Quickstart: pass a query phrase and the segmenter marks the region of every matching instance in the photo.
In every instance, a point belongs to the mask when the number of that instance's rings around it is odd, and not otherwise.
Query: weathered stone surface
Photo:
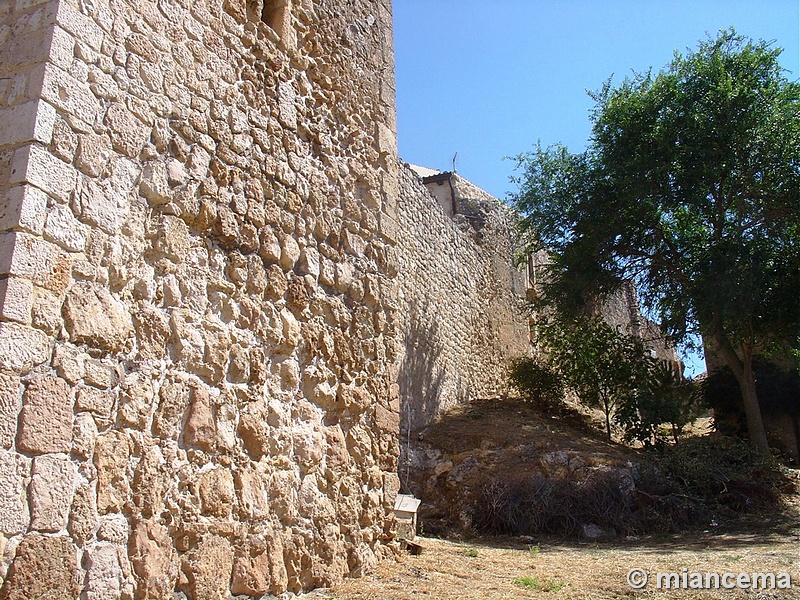
[[[320,276],[320,254],[316,249],[309,247],[303,249],[299,258],[298,269],[300,273],[309,274],[316,278]]]
[[[262,519],[268,516],[269,512],[269,507],[268,498],[265,486],[265,478],[264,474],[254,470],[238,470],[235,474],[235,481],[236,495],[241,509],[248,519]]]
[[[128,543],[131,531],[128,521],[123,515],[114,513],[102,517],[99,521],[99,526],[97,532],[97,536],[98,540],[104,540],[119,545],[125,545]]]
[[[374,572],[377,562],[377,558],[371,548],[366,544],[362,542],[348,557],[348,565],[350,569],[349,575],[356,578],[364,576]]]
[[[336,470],[347,465],[350,459],[344,434],[339,424],[325,428],[326,444],[326,463],[328,468]]]
[[[399,431],[399,413],[387,409],[380,405],[376,405],[374,414],[375,424],[380,430],[388,432],[395,432]]]
[[[383,476],[383,489],[384,495],[383,502],[385,507],[389,509],[393,508],[396,497],[400,491],[401,487],[400,479],[397,473],[385,473]]]
[[[53,366],[57,371],[58,375],[72,385],[80,381],[85,376],[85,369],[86,355],[76,348],[72,346],[58,344],[55,348],[53,360]]]
[[[198,491],[201,508],[203,513],[210,516],[223,517],[229,517],[236,501],[236,497],[233,477],[230,470],[219,468],[210,470],[200,474],[198,482]]]
[[[128,547],[130,559],[135,573],[137,582],[136,595],[137,600],[167,600],[173,597],[173,593],[178,579],[179,568],[178,555],[174,548],[167,529],[151,521],[140,521],[134,526]]]
[[[30,324],[32,309],[34,290],[33,284],[27,280],[15,277],[10,277],[5,279],[0,280],[0,318],[20,323],[24,325]]]
[[[292,428],[293,440],[293,447],[296,458],[304,470],[315,470],[321,461],[325,453],[324,443],[325,439],[320,429],[309,423],[297,424]]]
[[[222,537],[214,535],[203,539],[196,551],[192,552],[186,560],[183,569],[188,576],[189,592],[193,598],[222,599],[228,597],[233,563],[233,550],[229,541]]]
[[[39,189],[29,185],[21,185],[6,190],[4,196],[4,202],[0,204],[0,231],[5,231],[17,228],[36,235],[41,234],[45,220],[47,201],[47,195]]]
[[[0,373],[0,447],[7,449],[12,446],[16,432],[17,419],[22,405],[22,387],[19,376],[13,376]]]
[[[97,470],[97,505],[98,511],[101,515],[111,512],[119,512],[129,502],[130,494],[130,481],[127,475],[128,463],[133,449],[133,445],[128,435],[121,431],[111,430],[98,436],[93,462]]]
[[[155,394],[152,377],[140,372],[135,372],[126,376],[120,387],[118,416],[122,424],[141,430],[145,428],[153,408]]]
[[[30,476],[30,460],[15,453],[0,450],[0,532],[7,536],[18,534],[27,530],[30,520],[27,499],[27,483]]]
[[[191,317],[188,311],[178,310],[173,312],[171,322],[173,333],[172,339],[179,354],[179,358],[185,365],[187,370],[215,383],[221,382],[226,372],[231,342],[229,332],[216,319],[205,319],[199,322]]]
[[[108,389],[116,386],[119,381],[119,373],[117,365],[107,359],[101,360],[87,358],[84,364],[85,373],[84,374],[84,382],[97,388]]]
[[[208,391],[200,385],[192,385],[191,402],[184,430],[184,441],[187,446],[194,446],[209,451],[216,447],[216,426],[210,397]]]
[[[38,237],[31,236],[22,232],[0,233],[0,273],[16,276],[26,279],[39,286],[58,294],[62,293],[70,283],[71,258],[55,244]]]
[[[284,558],[284,545],[281,536],[272,530],[269,530],[262,535],[266,546],[265,552],[269,566],[270,583],[269,590],[271,594],[279,594],[288,587],[288,574]]]
[[[40,146],[35,144],[22,147],[15,152],[9,183],[13,184],[24,183],[29,183],[44,191],[62,202],[67,202],[76,185],[76,172],[74,168],[46,151]]]
[[[82,251],[85,247],[87,239],[87,227],[76,218],[68,207],[61,205],[55,205],[48,213],[44,230],[45,238],[53,241],[66,250],[74,252]]]
[[[113,179],[120,181],[114,188],[108,181],[97,183],[90,179],[84,179],[78,193],[75,194],[72,207],[75,214],[79,215],[82,221],[98,227],[109,234],[117,233],[124,223],[128,216],[127,189],[132,186],[138,176],[137,170],[125,161],[119,160],[114,164]]]
[[[230,590],[232,594],[239,594],[257,596],[264,594],[268,591],[270,586],[269,555],[263,550],[237,549],[237,554],[234,560]]]
[[[50,343],[46,335],[41,331],[14,323],[0,322],[0,368],[24,374],[29,372],[32,367],[48,360],[50,351]]]
[[[37,141],[44,144],[50,144],[55,120],[55,111],[51,105],[41,101],[31,101],[5,108],[0,113],[0,146],[14,146],[23,144],[27,142]],[[41,53],[41,45],[35,42],[41,40],[27,40],[29,44],[33,42]]]
[[[33,461],[33,469],[30,487],[31,528],[42,532],[57,532],[66,527],[70,507],[72,503],[77,472],[75,467],[68,457],[56,455],[37,456]]]
[[[286,588],[286,571],[283,562],[283,554],[281,545],[275,543],[274,535],[260,536],[250,536],[246,543],[236,546],[230,590],[232,594],[240,594],[256,596]]]
[[[250,372],[250,359],[248,351],[237,344],[231,346],[230,359],[230,364],[228,370],[228,379],[233,383],[245,383],[249,380]]]
[[[177,439],[180,432],[180,424],[191,401],[192,388],[188,383],[180,379],[168,379],[161,386],[159,393],[160,402],[153,420],[153,430],[156,435],[169,439]]]
[[[84,173],[93,177],[100,176],[104,171],[110,160],[112,151],[110,138],[105,134],[100,135],[94,134],[87,134],[80,137],[77,147],[77,153],[75,159],[76,166]]]
[[[72,501],[67,529],[70,534],[78,545],[82,546],[88,541],[93,538],[97,525],[97,513],[94,489],[88,484],[83,483],[77,486],[74,493]]]
[[[112,296],[107,289],[87,283],[78,283],[70,289],[66,297],[63,312],[67,330],[73,343],[84,343],[96,348],[112,352],[120,351],[133,332],[130,314],[121,303]]]
[[[0,599],[5,600],[30,600],[36,598],[49,598],[62,600],[77,599],[80,591],[76,584],[77,558],[77,550],[68,537],[46,537],[39,534],[31,534],[23,539],[19,545],[5,581],[0,589]]]
[[[112,147],[124,155],[133,158],[138,156],[147,138],[148,132],[146,126],[140,121],[123,105],[119,103],[114,103],[108,109],[104,120],[110,134]]]
[[[142,457],[135,470],[133,481],[133,502],[140,509],[143,516],[148,518],[163,511],[164,507],[164,495],[169,485],[165,473],[164,465],[166,461],[158,446],[148,446],[142,453]]]
[[[259,3],[226,2],[223,12],[196,2],[90,2],[21,0],[0,11],[0,31],[26,42],[0,55],[0,68],[24,63],[34,71],[0,77],[0,113],[29,122],[0,124],[7,176],[0,187],[0,295],[0,372],[22,374],[22,382],[0,378],[1,445],[35,456],[36,466],[22,454],[11,453],[0,490],[0,546],[10,535],[9,548],[40,530],[64,538],[65,502],[75,484],[65,529],[79,548],[82,598],[227,598],[233,592],[257,596],[330,584],[348,571],[348,547],[374,543],[385,517],[381,503],[392,484],[375,465],[394,471],[397,454],[387,451],[391,431],[376,432],[373,407],[379,399],[391,413],[390,381],[396,379],[402,319],[396,316],[394,240],[379,232],[383,206],[391,211],[397,193],[390,37],[390,11],[369,0],[357,0],[345,7],[321,0],[309,11],[297,5],[264,27]],[[50,416],[50,429],[34,440],[36,381],[51,369],[66,383],[53,391],[65,409]],[[343,385],[360,390],[353,394],[336,395]]]
[[[284,235],[281,241],[281,247],[280,264],[283,269],[288,271],[294,267],[300,256],[301,252],[300,248],[295,239],[289,235]]]
[[[77,410],[86,411],[93,413],[101,417],[107,418],[110,417],[114,402],[114,394],[107,390],[101,390],[91,387],[82,387],[77,390],[75,406]]]
[[[71,447],[73,419],[73,404],[70,390],[66,381],[58,377],[38,376],[31,380],[24,392],[17,445],[20,450],[39,454],[55,452],[69,453]]]
[[[182,262],[188,255],[191,243],[188,228],[184,221],[175,217],[168,216],[164,216],[160,224],[155,245],[156,249],[163,253],[175,261]]]
[[[138,355],[142,360],[163,358],[167,353],[167,344],[170,334],[170,328],[168,318],[160,311],[147,305],[138,310],[132,315],[138,344]]]
[[[237,431],[242,440],[244,447],[252,459],[257,461],[269,452],[269,439],[266,424],[261,416],[247,413],[243,413],[240,417]]]
[[[107,600],[115,598],[120,598],[124,576],[119,560],[117,547],[107,543],[99,543],[87,549],[85,554],[86,584],[82,596],[89,600]]]
[[[36,328],[41,330],[50,336],[54,337],[61,332],[62,322],[61,311],[62,301],[59,295],[54,294],[42,289],[38,289],[34,295],[31,311],[31,324]]]

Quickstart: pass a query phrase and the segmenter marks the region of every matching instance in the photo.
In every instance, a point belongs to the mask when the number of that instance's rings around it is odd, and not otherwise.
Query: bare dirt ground
[[[346,581],[335,589],[317,592],[319,598],[356,600],[479,599],[521,599],[528,598],[581,599],[682,598],[767,599],[800,598],[800,521],[789,521],[777,526],[765,524],[772,531],[728,534],[713,531],[688,535],[637,539],[611,543],[560,543],[556,540],[537,540],[513,538],[484,538],[458,542],[438,539],[418,538],[426,549],[420,556],[402,555],[397,560],[381,562],[374,574],[361,579]],[[795,589],[729,590],[656,590],[656,572],[681,574],[684,568],[690,573],[790,573]],[[633,568],[644,568],[650,573],[650,580],[643,590],[633,590],[626,581],[626,574]]]
[[[678,535],[646,536],[598,542],[566,540],[553,537],[452,537],[448,539],[417,537],[425,550],[418,556],[402,553],[395,561],[382,561],[371,576],[348,580],[331,590],[317,590],[312,597],[330,600],[507,599],[548,598],[570,600],[642,599],[659,598],[698,599],[759,599],[800,598],[800,501],[796,494],[787,496],[785,510],[758,517],[750,515],[742,522],[709,523],[707,529]],[[585,456],[588,461],[612,464],[626,461],[632,451],[605,441],[597,428],[578,428],[562,420],[544,419],[533,414],[529,406],[512,402],[483,402],[460,408],[423,432],[425,443],[444,452],[443,459],[479,454],[484,468],[491,469],[493,478],[525,467],[525,453],[517,450],[535,445],[537,451],[566,450]],[[737,574],[774,573],[789,573],[795,589],[657,589],[657,573],[684,573],[697,573]],[[642,590],[633,590],[625,577],[634,568],[645,569],[651,578]],[[799,482],[800,471],[788,472],[789,477]]]

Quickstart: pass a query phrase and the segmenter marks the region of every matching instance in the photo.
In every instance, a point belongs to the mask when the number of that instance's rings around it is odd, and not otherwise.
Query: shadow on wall
[[[440,338],[438,317],[425,306],[421,307],[419,303],[413,301],[409,307],[408,325],[404,341],[406,350],[398,376],[398,381],[401,407],[401,436],[405,436],[418,427],[432,420],[437,413],[444,390],[445,371],[440,364],[443,349]]]
[[[444,348],[440,331],[438,315],[426,305],[413,301],[409,307],[408,325],[404,338],[406,351],[398,376],[400,403],[400,474],[407,470],[407,450],[410,437],[415,430],[430,423],[443,407],[466,402],[470,397],[469,389],[457,374],[455,382],[448,382],[448,374],[442,362]]]
[[[471,394],[469,386],[464,384],[460,373],[454,372],[446,367],[448,358],[442,343],[443,336],[439,326],[439,317],[436,310],[429,308],[428,303],[412,302],[409,307],[408,327],[404,339],[406,352],[400,367],[397,382],[400,387],[400,433],[405,435],[431,422],[443,408],[468,401]]]

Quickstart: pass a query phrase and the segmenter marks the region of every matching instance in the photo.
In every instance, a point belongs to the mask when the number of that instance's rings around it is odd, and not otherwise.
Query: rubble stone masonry
[[[404,352],[399,371],[401,410],[401,449],[406,450],[407,435],[429,423],[443,411],[457,404],[480,399],[499,398],[507,393],[508,358],[524,355],[530,351],[530,330],[523,304],[528,283],[514,264],[519,247],[514,234],[515,217],[510,209],[457,174],[447,173],[434,177],[437,181],[424,186],[409,168],[401,172],[398,218],[408,233],[398,238],[398,287]]]
[[[0,600],[44,597],[87,600],[257,597],[307,589],[365,573],[392,547],[402,391],[407,427],[423,424],[451,402],[501,393],[504,358],[525,350],[528,337],[514,310],[512,248],[503,211],[490,210],[484,228],[455,223],[396,156],[391,0],[3,0],[0,8]]]
[[[176,590],[189,598],[208,599],[306,589],[369,570],[392,537],[390,509],[398,488],[397,312],[391,272],[397,193],[391,7],[387,1],[134,0],[6,0],[0,4],[0,573],[0,598],[172,598]]]

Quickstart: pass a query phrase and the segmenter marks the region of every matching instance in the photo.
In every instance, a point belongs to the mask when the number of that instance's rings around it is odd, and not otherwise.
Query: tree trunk
[[[737,377],[741,390],[751,444],[760,454],[769,454],[769,446],[767,440],[759,403],[757,396],[755,378],[752,363],[752,352],[746,354],[741,375]]]
[[[728,339],[722,333],[718,331],[715,339],[727,364],[731,369],[740,387],[747,424],[750,441],[755,450],[761,454],[769,454],[769,448],[757,395],[753,367],[753,345],[745,343],[742,348],[741,358],[732,347]]]
[[[608,401],[604,398],[603,403],[605,415],[605,421],[607,436],[608,441],[611,442],[612,440],[610,420],[610,412],[611,408]]]

